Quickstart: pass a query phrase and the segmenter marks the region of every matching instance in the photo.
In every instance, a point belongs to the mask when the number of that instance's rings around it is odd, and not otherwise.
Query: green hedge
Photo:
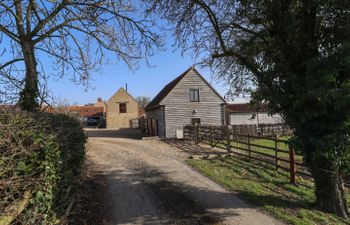
[[[0,212],[6,212],[10,206],[19,201],[23,198],[23,194],[27,191],[31,191],[32,196],[29,202],[13,223],[16,224],[58,224],[65,215],[72,203],[77,189],[82,168],[84,162],[86,137],[82,129],[81,123],[76,119],[66,115],[46,113],[42,112],[36,113],[31,113],[19,111],[13,112],[0,112]]]

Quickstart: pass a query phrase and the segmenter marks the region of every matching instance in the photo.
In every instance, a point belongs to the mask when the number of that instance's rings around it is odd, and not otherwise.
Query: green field
[[[208,160],[189,160],[188,163],[193,167],[230,190],[238,192],[246,200],[257,205],[263,210],[273,215],[278,218],[291,224],[302,225],[310,225],[316,224],[321,225],[350,224],[350,221],[346,221],[334,215],[319,211],[313,208],[313,203],[315,199],[313,191],[314,189],[312,182],[301,178],[297,179],[298,186],[289,184],[289,178],[288,174],[280,171],[276,172],[274,167],[267,164],[255,161],[249,161],[245,159],[232,156],[228,158],[216,158]],[[348,199],[350,203],[350,194]]]

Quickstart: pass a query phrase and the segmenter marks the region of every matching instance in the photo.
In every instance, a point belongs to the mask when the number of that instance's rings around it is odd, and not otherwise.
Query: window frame
[[[125,103],[121,102],[119,104],[119,113],[123,113],[123,114],[128,112],[127,107],[127,103],[123,102]],[[124,105],[125,105],[125,108],[121,106]]]
[[[199,89],[191,89],[189,90],[190,102],[200,102],[200,96]],[[196,92],[197,94],[197,100],[196,97]],[[193,100],[192,98],[193,96]]]

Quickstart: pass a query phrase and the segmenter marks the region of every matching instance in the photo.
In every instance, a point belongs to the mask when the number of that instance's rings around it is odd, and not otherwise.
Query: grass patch
[[[332,214],[324,213],[313,208],[313,203],[315,199],[314,192],[314,187],[312,182],[301,178],[297,180],[298,186],[290,185],[288,173],[275,171],[273,166],[254,161],[249,161],[245,159],[236,157],[229,157],[227,158],[216,158],[208,160],[188,160],[188,164],[195,168],[217,182],[221,184],[230,190],[238,191],[243,198],[253,203],[274,216],[291,224],[300,225],[312,225],[317,224],[321,225],[340,224],[350,224],[350,222],[343,219]],[[350,204],[350,195],[348,199]]]
[[[275,143],[273,140],[261,139],[252,138],[251,141],[252,144],[275,148]],[[280,150],[285,151],[287,152],[278,152],[278,157],[282,158],[289,159],[289,153],[288,144],[287,144],[283,142],[278,142],[277,147]],[[271,149],[265,148],[263,147],[251,146],[251,150],[254,151],[264,153],[273,156],[275,156],[275,151]],[[231,145],[233,148],[236,147],[247,149],[248,149],[248,144],[239,143],[233,140],[232,142],[231,140]],[[295,158],[297,162],[302,163],[303,161],[303,156],[299,155],[296,155]],[[219,143],[218,142],[217,147],[226,148],[225,144]],[[279,137],[280,140],[287,140],[290,138],[288,137]],[[243,152],[247,154],[248,156],[248,154],[247,150]],[[254,153],[252,153],[252,155],[257,155]]]

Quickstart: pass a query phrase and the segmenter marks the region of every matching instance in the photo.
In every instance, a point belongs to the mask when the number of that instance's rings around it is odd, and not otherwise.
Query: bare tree
[[[127,63],[129,67],[134,68],[135,64],[142,57],[151,55],[160,45],[160,37],[149,28],[154,27],[153,20],[142,14],[143,5],[137,1],[125,0],[30,0],[25,1],[17,0],[0,1],[0,41],[2,48],[0,52],[1,56],[0,67],[0,85],[5,91],[5,87],[19,91],[18,104],[22,109],[29,110],[38,109],[40,93],[40,83],[47,75],[48,59],[54,71],[53,75],[60,78],[68,74],[71,80],[79,84],[87,85],[91,76],[91,72],[96,70],[99,64],[106,62],[106,54],[110,52],[114,53],[117,60],[121,60]],[[42,93],[47,92],[43,86]]]
[[[145,96],[138,96],[140,97],[136,97],[136,99],[139,104],[142,108],[145,108],[148,103],[150,102],[150,98]]]
[[[241,51],[240,43],[245,37],[254,35],[259,26],[249,24],[239,14],[240,9],[234,6],[240,1],[231,0],[225,1],[186,0],[182,1],[172,0],[148,0],[149,5],[148,10],[150,13],[155,11],[164,19],[170,22],[167,28],[173,31],[176,38],[176,46],[187,52],[191,52],[195,58],[199,61],[198,64],[210,68],[216,78],[225,82],[231,86],[226,96],[250,95],[250,92],[256,88],[257,84],[257,79],[253,72],[256,65],[245,66],[252,63],[247,58],[245,53]]]

